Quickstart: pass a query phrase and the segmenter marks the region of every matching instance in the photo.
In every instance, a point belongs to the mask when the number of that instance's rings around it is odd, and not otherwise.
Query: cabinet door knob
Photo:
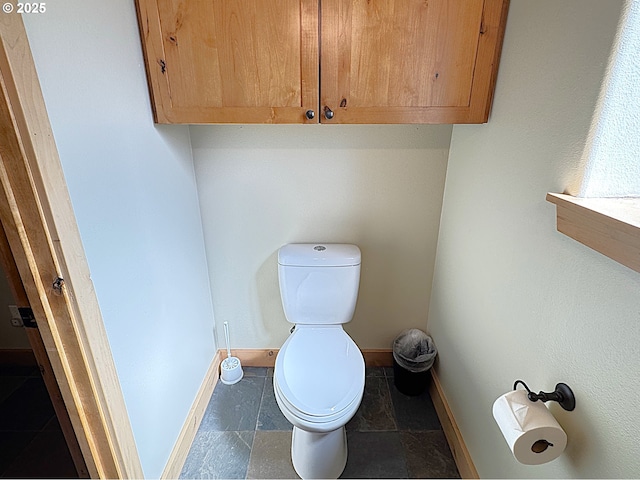
[[[315,113],[314,110],[307,110],[305,113],[306,118],[310,120],[314,118],[315,117]]]
[[[330,120],[334,117],[334,113],[328,106],[324,106],[324,115],[326,119]]]

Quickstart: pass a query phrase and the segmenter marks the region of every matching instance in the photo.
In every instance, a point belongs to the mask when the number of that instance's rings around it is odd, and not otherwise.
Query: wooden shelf
[[[557,205],[557,230],[566,235],[640,273],[640,198],[581,198],[563,194],[547,193],[546,200]]]

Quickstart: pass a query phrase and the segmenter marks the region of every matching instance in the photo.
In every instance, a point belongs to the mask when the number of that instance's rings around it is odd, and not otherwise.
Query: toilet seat
[[[304,421],[316,424],[325,423],[332,423],[344,416],[353,414],[354,403],[360,404],[364,386],[364,361],[361,353],[356,344],[343,329],[341,325],[297,325],[295,331],[285,342],[277,355],[274,377],[274,384],[279,394],[280,399],[290,414]]]

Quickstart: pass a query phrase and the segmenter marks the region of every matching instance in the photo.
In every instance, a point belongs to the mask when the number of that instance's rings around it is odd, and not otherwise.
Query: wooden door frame
[[[44,343],[38,329],[25,327],[25,333],[40,371],[61,429],[79,478],[89,478],[89,473],[77,438],[63,399]],[[30,308],[30,304],[8,242],[4,229],[0,224],[0,264],[5,273],[14,303],[21,308]]]
[[[89,475],[102,478],[142,478],[143,474],[128,416],[71,203],[21,16],[15,13],[0,15],[0,219],[27,298],[35,316],[46,351]]]

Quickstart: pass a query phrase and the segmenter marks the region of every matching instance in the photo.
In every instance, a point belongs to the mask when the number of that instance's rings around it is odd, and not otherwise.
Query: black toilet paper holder
[[[571,411],[575,409],[575,397],[573,392],[569,386],[564,383],[558,383],[555,388],[554,392],[545,393],[541,391],[537,394],[531,391],[524,381],[518,379],[514,384],[513,390],[516,390],[518,384],[522,384],[528,393],[527,395],[530,401],[535,402],[539,400],[544,402],[551,401],[555,401],[559,403],[562,408],[568,411]]]

